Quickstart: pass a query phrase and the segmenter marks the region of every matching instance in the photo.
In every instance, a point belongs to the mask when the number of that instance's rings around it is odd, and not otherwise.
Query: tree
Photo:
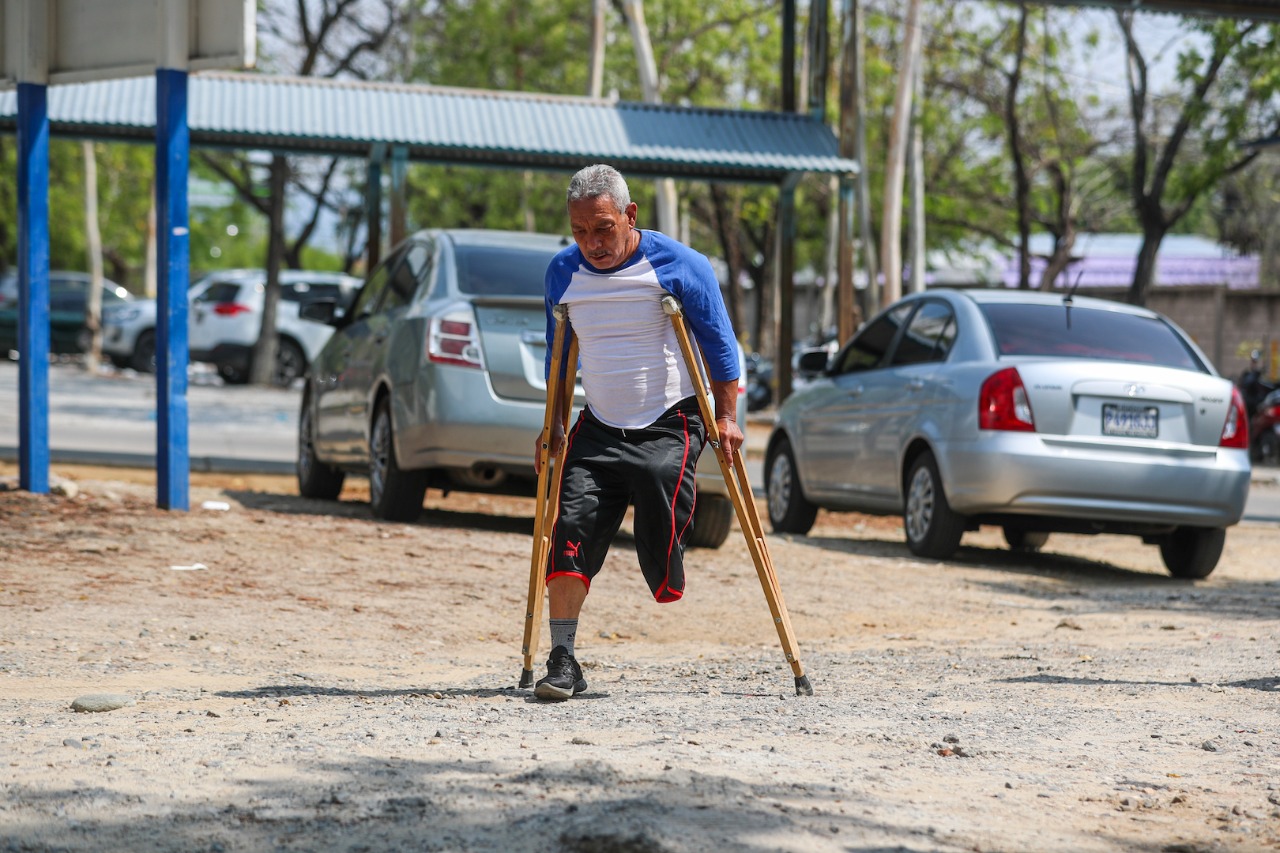
[[[901,249],[900,243],[904,168],[912,106],[914,76],[921,59],[920,45],[922,37],[920,25],[921,0],[909,0],[904,25],[904,35],[891,123],[884,183],[883,218],[880,259],[884,273],[884,303],[888,304],[900,297],[902,282]]]
[[[330,159],[311,170],[295,169],[289,157],[274,154],[265,170],[251,154],[200,152],[201,161],[236,188],[241,197],[268,219],[267,278],[261,329],[253,352],[250,382],[269,385],[273,379],[276,350],[275,320],[280,294],[278,273],[282,260],[295,267],[301,266],[301,255],[325,211],[336,211],[341,204],[329,196],[339,163]],[[382,53],[402,27],[406,6],[399,0],[296,0],[292,8],[283,0],[265,3],[261,17],[265,66],[303,76],[371,78],[382,74],[387,67]],[[283,226],[283,211],[291,182],[311,204],[311,214],[288,246]],[[265,173],[267,190],[264,197],[260,180]],[[301,175],[309,175],[313,180],[309,184]]]
[[[1276,65],[1278,25],[1226,19],[1196,21],[1187,28],[1198,37],[1182,49],[1177,58],[1175,91],[1163,96],[1150,91],[1148,59],[1135,33],[1135,13],[1117,10],[1116,19],[1124,41],[1132,144],[1126,176],[1133,207],[1142,231],[1142,242],[1128,300],[1134,304],[1145,304],[1147,290],[1153,282],[1158,252],[1164,236],[1190,211],[1197,201],[1226,177],[1238,173],[1256,159],[1259,152],[1241,150],[1242,140],[1280,133],[1280,69]]]

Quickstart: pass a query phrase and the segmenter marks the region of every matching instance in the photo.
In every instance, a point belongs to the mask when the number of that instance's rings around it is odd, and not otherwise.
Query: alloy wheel
[[[384,413],[380,412],[374,423],[370,441],[370,489],[372,502],[380,503],[386,487],[392,452],[391,427],[389,419]]]
[[[912,479],[909,490],[905,516],[907,534],[911,541],[920,542],[925,538],[933,521],[935,506],[935,485],[928,469],[923,466],[916,471]]]
[[[769,472],[767,498],[769,511],[771,520],[784,518],[791,503],[793,489],[795,488],[793,472],[789,456],[785,453],[779,453],[775,458]]]

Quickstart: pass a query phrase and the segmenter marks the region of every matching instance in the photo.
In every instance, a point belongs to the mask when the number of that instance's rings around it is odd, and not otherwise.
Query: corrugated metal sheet
[[[1144,12],[1157,12],[1184,15],[1195,15],[1233,17],[1258,20],[1280,20],[1280,0],[1038,0],[1040,2],[1063,6],[1094,6]]]
[[[620,103],[573,97],[227,73],[197,73],[190,77],[188,119],[192,144],[366,157],[374,146],[404,146],[411,160],[570,170],[592,162],[607,161],[627,173],[731,180],[775,182],[794,172],[849,173],[856,171],[855,162],[838,156],[836,137],[823,123],[803,115]],[[54,134],[147,140],[154,136],[155,84],[152,77],[50,87],[49,119]],[[0,128],[16,127],[16,95],[0,93]]]

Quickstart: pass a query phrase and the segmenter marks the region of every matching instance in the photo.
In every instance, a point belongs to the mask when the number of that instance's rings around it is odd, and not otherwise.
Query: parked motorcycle
[[[773,362],[758,353],[752,353],[746,357],[747,377],[747,408],[749,412],[755,412],[767,408],[773,401],[772,383],[773,379]]]
[[[1250,421],[1250,436],[1249,440],[1251,456],[1255,463],[1263,465],[1280,465],[1280,388],[1269,392],[1258,405]]]

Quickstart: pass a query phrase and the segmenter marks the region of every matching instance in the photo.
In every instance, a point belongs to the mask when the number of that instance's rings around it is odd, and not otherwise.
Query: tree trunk
[[[853,0],[848,23],[852,31],[848,40],[852,48],[854,120],[854,156],[862,169],[854,188],[861,246],[867,275],[867,282],[865,311],[846,318],[851,325],[848,335],[841,335],[842,342],[850,337],[864,317],[870,317],[879,311],[878,286],[880,263],[873,231],[870,198],[869,176],[867,172],[865,50],[864,40],[865,28],[861,0]]]
[[[1019,119],[1017,98],[1020,87],[1025,52],[1028,11],[1024,2],[1021,7],[1018,24],[1013,71],[1009,74],[1005,100],[1005,120],[1015,188],[1015,210],[1018,232],[1019,273],[1018,288],[1030,289],[1030,181],[1026,167]]]
[[[251,365],[251,382],[256,385],[273,385],[277,350],[276,316],[280,295],[279,276],[285,249],[283,219],[288,162],[283,155],[275,155],[272,159],[270,169],[270,199],[269,232],[264,299],[259,337],[253,349]]]
[[[1133,305],[1145,305],[1147,289],[1154,283],[1155,278],[1157,257],[1160,245],[1167,230],[1164,226],[1148,220],[1143,223],[1143,239],[1139,252],[1133,280],[1126,300]]]
[[[86,227],[86,239],[90,277],[90,287],[87,304],[86,327],[90,333],[89,348],[85,355],[84,369],[96,372],[101,359],[102,332],[101,327],[103,267],[102,244],[98,213],[97,170],[93,143],[86,140],[81,143],[84,160],[85,183],[84,200]]]
[[[606,16],[608,0],[592,0],[592,20],[589,57],[588,61],[589,77],[587,91],[588,96],[594,98],[602,98],[603,77],[606,48]]]
[[[910,0],[904,25],[904,39],[901,48],[902,60],[899,69],[886,161],[881,242],[881,260],[884,270],[884,305],[900,299],[902,282],[901,245],[903,182],[912,100],[914,73],[919,61],[921,35],[919,23],[921,0]]]
[[[630,27],[644,100],[648,103],[662,103],[657,69],[649,34],[645,20],[642,0],[624,0],[623,7]],[[678,233],[678,203],[674,180],[668,178],[655,181],[655,193],[657,230],[675,238]]]
[[[737,227],[737,212],[732,205],[726,192],[720,184],[712,183],[709,188],[714,212],[714,219],[718,238],[727,269],[727,305],[732,325],[740,338],[745,327],[743,317],[743,295],[742,284],[743,266],[742,255]]]
[[[919,105],[923,99],[923,62],[918,62],[915,70],[913,86],[915,90],[913,115],[910,132],[908,166],[908,184],[910,191],[910,202],[908,228],[908,254],[910,269],[908,282],[910,292],[916,293],[925,291],[926,258],[925,183],[923,156],[923,135]]]

